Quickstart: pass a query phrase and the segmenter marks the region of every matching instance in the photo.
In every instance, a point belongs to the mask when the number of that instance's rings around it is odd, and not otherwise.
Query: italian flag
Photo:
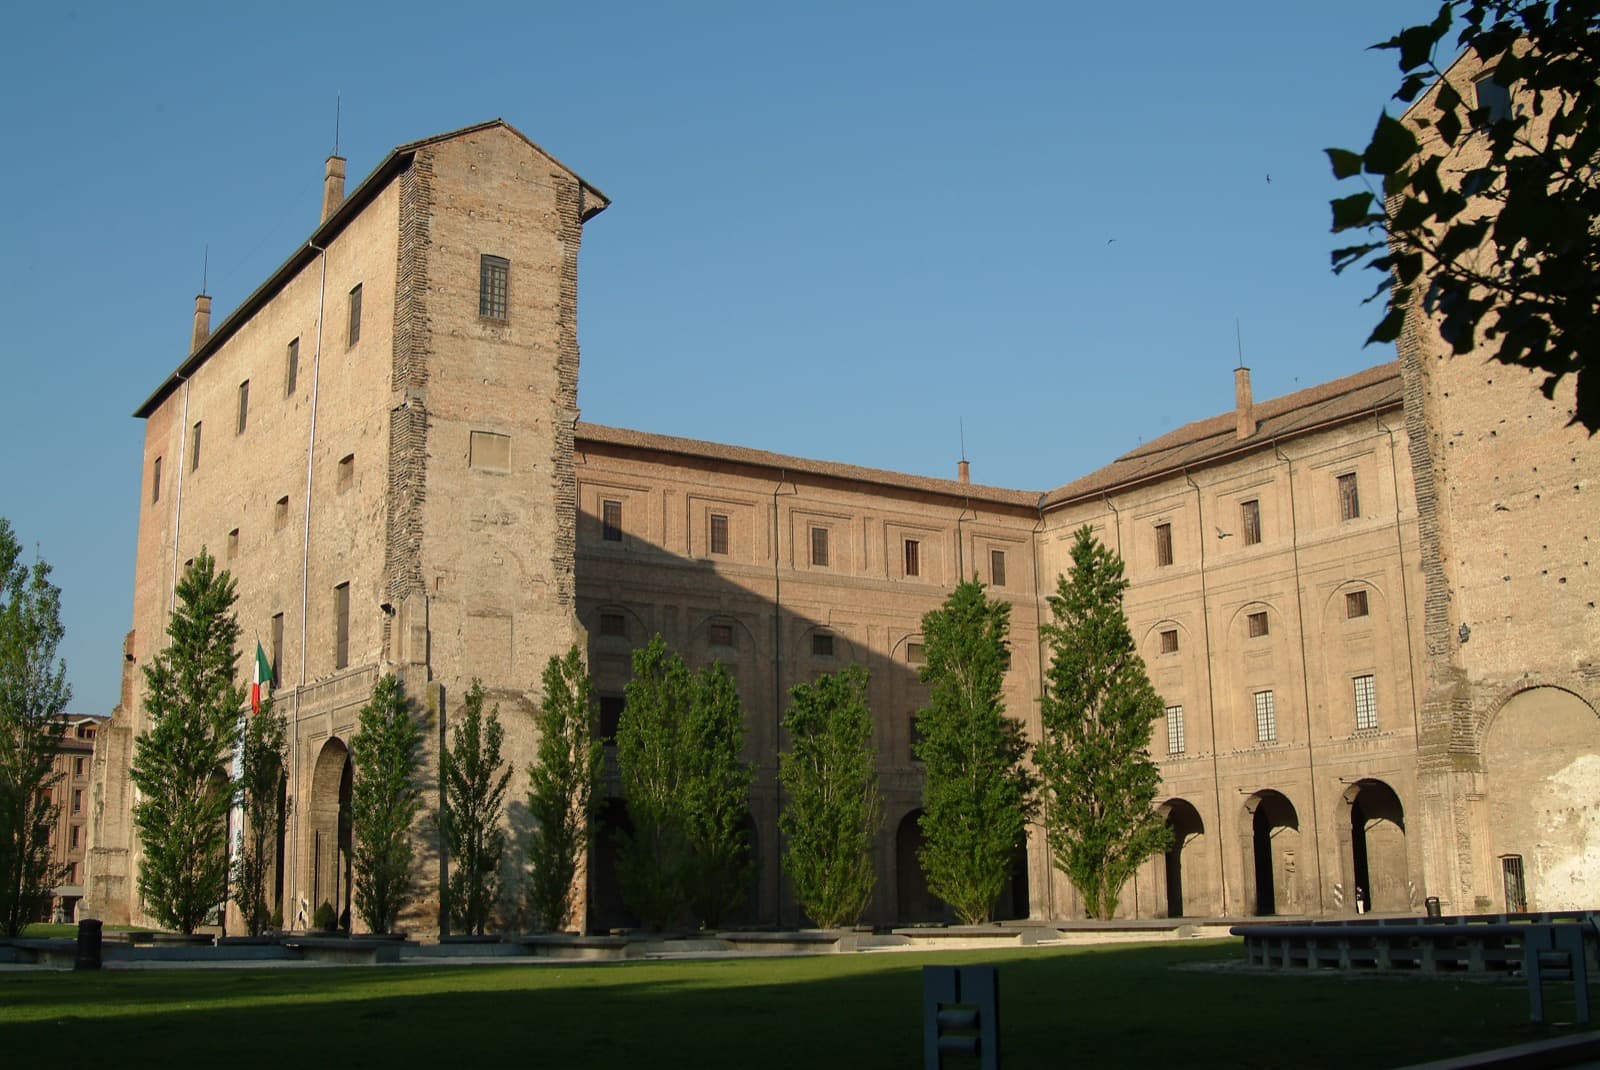
[[[270,662],[267,658],[261,645],[258,641],[256,650],[254,676],[250,693],[250,698],[253,715],[259,713],[264,685],[270,690],[273,679]]]

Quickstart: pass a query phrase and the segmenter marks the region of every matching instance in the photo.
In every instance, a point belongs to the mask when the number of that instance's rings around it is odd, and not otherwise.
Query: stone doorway
[[[341,928],[349,929],[352,883],[352,842],[351,797],[353,782],[353,767],[348,748],[338,737],[330,737],[320,750],[314,769],[310,804],[311,846],[311,897],[306,925],[314,925],[315,911],[325,902],[332,907]]]
[[[612,929],[638,927],[641,921],[627,906],[624,898],[619,868],[619,860],[625,838],[632,834],[633,828],[624,799],[610,796],[600,805],[588,874],[589,884],[588,924],[590,930],[605,933]]]
[[[918,856],[924,838],[918,823],[923,811],[919,808],[907,813],[898,826],[896,845],[897,922],[903,925],[937,923],[945,921],[945,904],[929,890]]]
[[[1382,780],[1364,779],[1350,786],[1341,798],[1349,820],[1349,873],[1352,879],[1348,910],[1356,912],[1355,900],[1358,892],[1368,911],[1403,912],[1413,909],[1412,891],[1408,872],[1403,808],[1395,791]]]
[[[1246,800],[1245,821],[1247,900],[1259,916],[1299,913],[1301,900],[1299,868],[1300,835],[1297,812],[1288,798],[1277,790],[1257,791]]]
[[[1198,811],[1187,800],[1176,798],[1163,803],[1160,810],[1165,812],[1167,826],[1172,834],[1172,844],[1165,854],[1163,870],[1165,879],[1165,916],[1175,918],[1201,913],[1195,909],[1205,894],[1205,883],[1199,871],[1203,865],[1204,853],[1203,843],[1204,827]]]

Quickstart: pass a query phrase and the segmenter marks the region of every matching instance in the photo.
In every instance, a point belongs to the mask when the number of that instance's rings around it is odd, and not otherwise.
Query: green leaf
[[[1374,198],[1371,192],[1362,192],[1331,201],[1333,222],[1332,229],[1337,232],[1365,225],[1371,220],[1371,209]]]
[[[1404,326],[1405,318],[1405,310],[1403,306],[1392,308],[1388,313],[1373,330],[1366,341],[1366,345],[1387,343],[1394,342],[1399,336]]]
[[[1329,158],[1334,177],[1338,179],[1344,179],[1352,177],[1360,173],[1363,160],[1361,155],[1350,150],[1335,148],[1329,148],[1324,150]]]
[[[1371,174],[1388,174],[1406,166],[1418,151],[1419,145],[1411,130],[1398,120],[1384,114],[1379,119],[1364,157],[1365,169]]]

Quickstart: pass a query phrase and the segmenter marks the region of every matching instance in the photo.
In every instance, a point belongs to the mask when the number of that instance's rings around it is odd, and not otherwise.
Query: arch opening
[[[1246,873],[1250,880],[1250,899],[1258,916],[1269,916],[1282,913],[1298,913],[1300,905],[1298,861],[1300,835],[1296,810],[1287,797],[1275,790],[1261,790],[1252,795],[1246,803],[1250,845]]]

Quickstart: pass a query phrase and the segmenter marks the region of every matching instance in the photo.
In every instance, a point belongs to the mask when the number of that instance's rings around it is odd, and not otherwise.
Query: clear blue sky
[[[10,216],[1,254],[0,514],[53,565],[63,597],[74,711],[108,713],[118,697],[121,637],[129,625],[143,427],[129,414],[183,358],[206,245],[217,323],[313,229],[325,156],[333,146],[336,93],[352,187],[397,143],[503,116],[614,199],[587,227],[580,267],[581,406],[586,420],[924,474],[953,476],[962,420],[975,480],[1034,490],[1065,483],[1177,424],[1231,408],[1236,319],[1260,399],[1392,359],[1362,344],[1376,314],[1359,303],[1371,283],[1329,274],[1328,198],[1338,193],[1320,149],[1361,145],[1397,81],[1393,56],[1364,48],[1435,11],[1434,0],[1138,4],[721,3],[182,5],[18,4],[6,18],[0,186]]]

